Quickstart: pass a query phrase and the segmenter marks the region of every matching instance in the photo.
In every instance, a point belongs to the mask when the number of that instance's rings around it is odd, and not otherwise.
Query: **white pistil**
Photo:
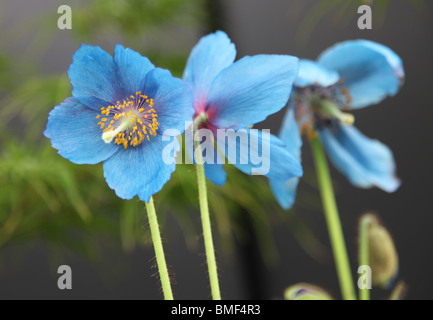
[[[354,116],[352,114],[346,113],[341,112],[339,119],[343,124],[348,125],[353,125],[355,120]]]
[[[132,119],[134,118],[132,114],[130,116],[124,119],[121,123],[116,129],[103,132],[102,137],[102,141],[103,139],[105,143],[111,143],[118,133],[119,133],[135,126],[135,121],[131,122]]]
[[[339,120],[345,125],[353,125],[355,120],[354,116],[352,114],[343,112],[340,109],[335,103],[329,100],[325,99],[321,99],[319,103],[318,104],[318,112],[324,116],[330,117],[328,116],[330,116]]]

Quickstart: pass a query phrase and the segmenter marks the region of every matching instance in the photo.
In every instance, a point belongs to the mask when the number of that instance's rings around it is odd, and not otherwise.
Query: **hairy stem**
[[[195,141],[195,154],[197,177],[199,197],[199,202],[200,208],[204,242],[207,262],[210,284],[212,296],[213,300],[221,300],[221,296],[220,292],[216,261],[215,253],[212,235],[210,216],[208,202],[206,180],[204,169],[202,153],[200,141]],[[199,116],[194,123],[193,134],[197,133],[199,121],[205,121],[205,119]]]
[[[146,202],[146,206],[148,217],[152,240],[156,257],[159,275],[163,292],[164,298],[166,300],[173,300],[173,295],[167,266],[164,253],[157,217],[152,196],[147,204]]]

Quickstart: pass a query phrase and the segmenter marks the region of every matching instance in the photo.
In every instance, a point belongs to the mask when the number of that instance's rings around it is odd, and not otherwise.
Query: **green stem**
[[[152,196],[147,204],[146,202],[146,207],[147,211],[152,240],[156,257],[157,264],[164,297],[165,300],[173,300],[173,295],[167,266],[164,253],[157,217]]]
[[[203,162],[202,152],[200,142],[196,140],[195,144],[195,153],[197,176],[199,199],[204,242],[209,276],[211,291],[213,300],[221,300],[217,268],[211,226],[209,208],[208,203],[206,181]],[[198,117],[194,123],[193,134],[197,133],[198,125],[203,119],[202,117]]]
[[[356,296],[346,246],[336,203],[333,187],[325,154],[322,145],[318,138],[314,138],[310,140],[317,172],[318,181],[320,192],[332,248],[343,299],[348,300],[355,300]]]
[[[359,241],[359,266],[369,266],[369,247],[368,232],[369,226],[371,222],[371,216],[366,215],[360,220]],[[359,296],[360,300],[370,300],[370,289],[363,289],[359,288]]]

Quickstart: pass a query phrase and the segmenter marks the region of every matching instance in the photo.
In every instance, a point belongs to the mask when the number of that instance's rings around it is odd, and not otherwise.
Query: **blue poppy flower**
[[[385,98],[396,94],[403,83],[404,73],[402,62],[399,56],[386,46],[367,40],[354,40],[340,43],[324,51],[316,61],[301,60],[298,77],[295,82],[287,113],[283,122],[280,137],[287,145],[291,146],[290,152],[300,159],[302,143],[301,134],[311,137],[318,135],[332,163],[354,186],[362,188],[378,187],[388,192],[393,192],[399,187],[400,182],[395,173],[396,168],[394,158],[389,148],[379,141],[366,137],[353,126],[354,118],[350,111],[376,104]],[[290,208],[294,202],[298,183],[298,179],[273,179],[270,183],[275,196],[282,207],[286,209]]]
[[[184,131],[185,121],[190,120],[193,114],[191,89],[182,80],[174,78],[168,71],[157,68],[146,58],[130,49],[117,45],[113,57],[98,47],[83,45],[75,52],[68,74],[72,87],[72,96],[56,107],[50,112],[46,129],[44,135],[50,139],[54,148],[58,150],[60,155],[77,164],[96,164],[103,161],[104,176],[110,188],[115,190],[118,197],[125,199],[130,199],[137,195],[142,200],[147,202],[154,193],[158,192],[169,179],[175,168],[175,163],[163,158],[163,151],[169,143],[178,143],[176,138],[162,139],[162,135],[170,135],[170,129],[176,129],[179,133]],[[172,151],[180,148],[177,144]]]
[[[249,174],[260,174],[270,177],[281,177],[286,179],[302,176],[302,168],[298,160],[288,152],[281,140],[267,132],[248,128],[283,108],[286,104],[290,95],[290,89],[298,73],[298,58],[285,55],[265,55],[247,56],[235,62],[236,50],[234,45],[226,34],[220,30],[202,38],[193,49],[189,57],[184,73],[184,80],[191,84],[193,90],[195,115],[193,119],[202,119],[199,128],[200,142],[204,131],[210,133],[212,138],[212,145],[216,146],[212,156],[206,156],[211,160],[204,163],[205,173],[208,179],[215,184],[222,186],[226,180],[226,174],[223,168],[225,158],[243,172]],[[263,154],[262,164],[267,162],[267,169],[263,169],[253,158],[253,153],[259,152],[267,149],[269,154]],[[188,130],[185,135],[188,141],[193,141],[192,130]],[[227,139],[235,142],[233,149],[228,151]],[[221,129],[227,130],[224,139],[217,137]],[[193,156],[193,150],[189,147],[188,152]],[[191,147],[193,143],[186,143]]]

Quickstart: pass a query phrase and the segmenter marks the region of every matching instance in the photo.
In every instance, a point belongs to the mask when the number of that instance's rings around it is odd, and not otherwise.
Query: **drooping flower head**
[[[299,72],[279,137],[285,142],[292,141],[290,152],[300,158],[302,144],[301,133],[309,138],[318,136],[324,146],[331,161],[340,172],[344,174],[354,186],[362,188],[378,187],[388,192],[393,192],[399,187],[400,182],[395,173],[395,162],[391,150],[379,141],[366,137],[353,126],[354,117],[351,111],[379,103],[388,96],[395,96],[403,82],[404,74],[402,62],[399,56],[386,46],[367,40],[355,40],[339,43],[324,51],[316,61],[301,60]],[[298,179],[272,179],[271,187],[282,208],[289,208],[294,204]]]
[[[185,124],[193,115],[192,98],[191,90],[182,80],[174,78],[168,71],[157,68],[146,58],[130,49],[117,45],[113,57],[98,47],[82,45],[73,56],[73,62],[67,72],[72,85],[72,96],[56,107],[50,113],[47,126],[44,135],[51,139],[53,147],[57,149],[60,155],[77,164],[96,164],[103,161],[104,176],[108,184],[120,198],[130,199],[137,195],[142,200],[147,202],[154,193],[158,192],[169,179],[175,168],[175,161],[163,160],[163,150],[168,143],[178,143],[171,141],[163,141],[162,137],[176,131],[166,129],[174,129],[178,132],[183,132]]]
[[[226,174],[223,168],[224,157],[242,171],[248,174],[263,174],[269,177],[279,176],[287,179],[302,176],[302,169],[298,160],[287,151],[281,140],[265,131],[259,131],[248,128],[283,108],[286,104],[290,95],[290,90],[298,72],[298,59],[294,57],[285,55],[265,55],[247,56],[235,62],[236,50],[234,45],[223,31],[218,31],[202,38],[192,51],[188,60],[184,73],[184,80],[192,85],[194,98],[195,120],[200,120],[199,128],[212,133],[213,139],[212,144],[216,144],[216,149],[210,163],[204,162],[206,176],[209,180],[218,185],[223,185],[226,180]],[[269,150],[269,153],[264,160],[269,162],[268,170],[260,170],[257,163],[253,160],[252,152],[258,149]],[[236,141],[235,150],[228,150],[227,140],[219,138],[217,131],[222,129],[227,130],[225,134],[229,140]],[[187,139],[192,140],[191,131],[187,131]],[[189,149],[190,155],[194,153]]]

